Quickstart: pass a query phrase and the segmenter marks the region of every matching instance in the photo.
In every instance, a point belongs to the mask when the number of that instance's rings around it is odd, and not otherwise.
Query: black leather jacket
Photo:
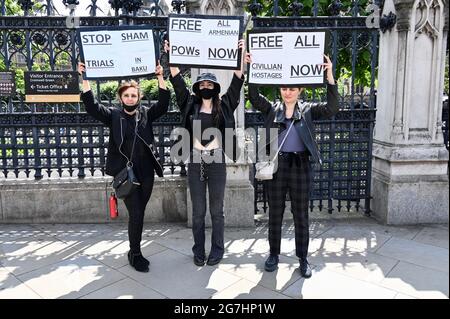
[[[110,133],[107,158],[106,163],[106,174],[113,176],[126,166],[126,158],[120,152],[119,148],[123,143],[123,134],[126,128],[127,122],[123,116],[125,112],[119,108],[111,107],[106,107],[98,103],[94,98],[92,90],[81,94],[81,98],[89,114],[110,128]],[[151,152],[151,164],[159,177],[163,177],[163,170],[155,147],[152,123],[167,112],[170,98],[169,90],[159,89],[159,101],[149,107],[144,106],[140,106],[139,113],[138,138],[140,138],[144,144],[148,146]]]
[[[322,164],[322,159],[315,138],[313,120],[327,119],[338,113],[338,98],[337,85],[333,85],[327,84],[327,102],[318,103],[306,102],[297,103],[293,115],[294,123],[294,127],[301,138],[307,149],[315,162]],[[270,149],[270,136],[269,134],[270,128],[278,128],[283,130],[287,128],[284,123],[285,119],[285,115],[284,104],[279,102],[275,103],[271,103],[263,96],[259,93],[256,86],[250,84],[248,92],[249,99],[254,107],[263,113],[265,120],[264,126],[266,129],[266,151],[268,156]]]
[[[186,128],[192,136],[192,123],[194,119],[198,119],[200,109],[202,100],[190,92],[179,72],[175,77],[170,76],[170,80],[173,86],[182,118],[182,127]],[[223,116],[221,120],[221,124],[219,128],[222,134],[222,146],[226,152],[227,150],[225,143],[225,128],[235,129],[235,123],[234,112],[239,104],[241,89],[244,81],[244,77],[239,78],[234,74],[227,92],[221,97],[221,106]],[[227,156],[234,160],[239,156],[239,150],[237,147],[236,138],[233,134],[233,154],[227,154]],[[190,140],[190,148],[192,151],[192,137]]]

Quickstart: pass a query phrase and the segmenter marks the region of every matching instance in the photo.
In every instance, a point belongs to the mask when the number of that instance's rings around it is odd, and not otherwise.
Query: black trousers
[[[205,228],[206,206],[206,187],[208,187],[209,195],[209,207],[212,225],[211,246],[210,256],[214,258],[219,258],[223,257],[224,251],[224,215],[223,206],[226,178],[226,165],[223,160],[221,163],[188,163],[188,179],[193,210],[192,223],[192,228],[194,240],[194,244],[192,250],[195,256],[205,258]]]
[[[142,181],[140,187],[128,197],[123,200],[125,204],[129,214],[128,228],[128,232],[130,247],[131,252],[136,253],[140,253],[142,235],[144,218],[145,209],[148,202],[151,196],[152,191],[154,182],[154,176],[153,174]]]
[[[309,194],[311,182],[311,168],[308,156],[304,153],[281,153],[278,157],[278,169],[272,180],[267,181],[269,210],[269,237],[270,253],[276,255],[280,254],[282,222],[285,208],[285,200],[288,190],[291,200],[291,211],[293,215],[295,230],[295,234],[296,254],[298,258],[307,258],[309,239],[309,218],[308,210]]]

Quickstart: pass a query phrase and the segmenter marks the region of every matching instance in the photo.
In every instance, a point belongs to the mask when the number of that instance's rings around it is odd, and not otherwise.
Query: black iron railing
[[[49,177],[76,176],[80,177],[100,175],[104,175],[105,161],[109,137],[109,129],[86,113],[76,112],[37,112],[33,113],[7,113],[0,114],[0,158],[1,176],[6,178],[31,177],[38,179]],[[175,165],[170,158],[170,149],[173,143],[170,139],[170,133],[174,128],[179,126],[181,121],[179,112],[169,112],[154,123],[155,142],[166,173],[185,175],[186,173],[184,165]]]
[[[362,207],[369,208],[370,194],[371,162],[371,149],[373,125],[375,120],[375,109],[343,109],[331,120],[315,122],[316,132],[316,137],[323,160],[322,166],[313,164],[314,172],[313,183],[310,196],[311,200],[310,205],[311,210],[315,208],[324,209],[331,213],[334,207],[339,211],[343,208],[349,209],[354,208],[358,210]],[[260,208],[264,213],[268,207],[265,183],[252,179],[255,189],[255,214]],[[245,119],[247,128],[251,127],[255,129],[257,140],[259,137],[257,128],[263,127],[263,118],[260,112],[247,112]]]
[[[334,66],[334,72],[340,79],[340,111],[333,119],[316,123],[316,135],[325,165],[315,168],[310,208],[324,209],[331,213],[335,209],[359,209],[362,205],[366,213],[370,212],[370,192],[372,137],[376,108],[375,81],[378,63],[378,26],[368,25],[367,0],[352,1],[347,7],[338,0],[329,1],[326,5],[317,0],[311,2],[291,1],[289,8],[283,8],[275,1],[249,1],[249,11],[253,14],[253,29],[278,29],[301,30],[323,28],[330,30],[329,53]],[[80,177],[104,173],[104,164],[109,131],[84,112],[82,103],[44,104],[23,103],[23,95],[17,96],[0,98],[0,178],[24,176],[37,178],[69,175]],[[69,19],[64,16],[56,16],[52,0],[42,1],[46,5],[43,13],[30,15],[32,0],[19,1],[25,11],[23,16],[6,16],[5,0],[0,0],[0,70],[14,70],[18,72],[44,66],[50,70],[75,70],[79,57],[76,35],[76,26],[109,26],[146,24],[155,29],[161,45],[167,26],[167,12],[162,11],[158,0],[154,0],[150,11],[142,12],[141,2],[133,0],[109,0],[114,16],[95,16],[99,9],[95,0],[91,1],[88,9],[91,16]],[[172,128],[179,125],[180,120],[178,112],[171,112],[155,123],[155,133],[159,153],[168,172],[185,174],[185,167],[178,167],[170,161],[169,152],[171,144],[169,137]],[[264,185],[255,181],[255,212],[261,208],[266,212],[267,204]],[[246,113],[246,127],[257,127],[262,125],[261,114],[251,111]],[[306,98],[316,101],[323,100],[324,94],[319,90],[313,90]],[[174,11],[180,13],[186,5],[186,1],[171,1]],[[273,12],[263,17],[258,17],[263,5],[271,5]],[[387,29],[395,23],[395,19],[386,17],[383,26]],[[66,1],[72,15],[78,1]],[[101,96],[101,82],[96,82],[95,96]],[[366,78],[365,84],[357,84],[360,78]],[[374,1],[381,7],[382,1]],[[104,103],[111,104],[111,100]]]

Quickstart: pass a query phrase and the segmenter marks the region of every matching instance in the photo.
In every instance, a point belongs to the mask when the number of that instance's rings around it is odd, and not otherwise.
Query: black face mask
[[[204,89],[200,89],[199,94],[201,98],[208,100],[215,96],[217,93],[215,89],[211,89],[203,88]]]
[[[122,102],[122,107],[128,112],[132,112],[138,108],[140,104],[141,103],[138,103],[134,105],[127,105],[123,103]]]

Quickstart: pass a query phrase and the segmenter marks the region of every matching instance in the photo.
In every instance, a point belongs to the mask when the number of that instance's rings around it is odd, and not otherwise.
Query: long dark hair
[[[221,121],[222,123],[223,114],[221,106],[221,100],[219,96],[219,94],[218,94],[213,97],[212,106],[212,114],[215,125],[218,127],[222,124]]]
[[[221,105],[221,100],[219,96],[219,90],[216,95],[212,98],[212,114],[213,120],[216,126],[219,127],[221,126],[223,117],[223,113]],[[201,105],[202,101],[203,102],[198,92],[195,95]],[[216,85],[215,84],[215,89],[217,89]]]

